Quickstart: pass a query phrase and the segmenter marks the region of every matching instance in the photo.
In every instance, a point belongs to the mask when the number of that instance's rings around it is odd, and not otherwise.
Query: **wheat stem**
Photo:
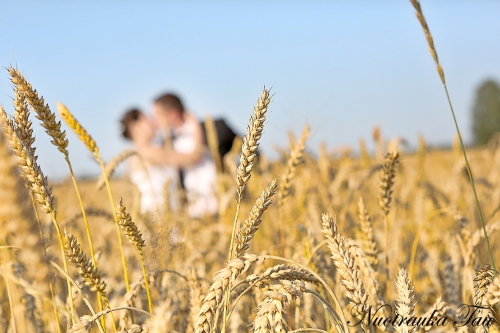
[[[123,230],[130,242],[135,246],[138,251],[140,255],[142,270],[143,275],[145,283],[145,288],[147,293],[148,299],[148,304],[150,313],[153,314],[153,309],[151,296],[145,263],[143,252],[143,247],[145,246],[145,242],[137,226],[123,204],[123,201],[121,197],[119,205],[119,214],[118,212],[117,217],[120,226]]]
[[[115,222],[118,238],[123,270],[124,278],[127,292],[130,288],[126,261],[124,252],[122,236],[121,236],[119,223],[116,215],[116,211],[114,201],[109,183],[109,180],[107,176],[107,172],[100,154],[97,144],[78,121],[63,104],[59,103],[58,106],[58,110],[61,117],[77,136],[80,140],[94,156],[101,168],[104,178]]]
[[[476,206],[479,214],[491,261],[491,262],[494,271],[497,275],[497,271],[493,254],[488,236],[481,206],[478,198],[473,175],[468,160],[467,155],[460,130],[448,90],[444,74],[444,71],[439,61],[431,33],[425,18],[419,0],[410,0],[416,11],[416,15],[424,31],[426,37],[430,52],[436,64],[438,73],[444,88],[452,116],[459,140],[461,149],[464,159],[469,179],[474,196]]]

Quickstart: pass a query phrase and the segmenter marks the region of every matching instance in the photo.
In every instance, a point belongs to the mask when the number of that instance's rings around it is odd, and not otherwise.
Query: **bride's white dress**
[[[164,206],[165,197],[164,195],[166,182],[170,181],[168,192],[169,204],[172,210],[177,207],[175,192],[178,186],[178,170],[170,166],[150,165],[144,165],[144,168],[138,163],[138,167],[134,168],[129,174],[130,179],[134,185],[138,188],[141,196],[140,203],[140,210],[142,214],[148,212],[152,213],[161,211]]]
[[[215,195],[216,181],[216,168],[213,160],[208,152],[204,151],[202,161],[197,164],[183,170],[184,176],[184,185],[187,193],[188,207],[188,212],[191,217],[200,217],[207,214],[213,214],[217,212],[217,200]],[[193,153],[196,147],[195,136],[197,123],[187,118],[183,125],[174,131],[175,136],[172,142],[174,150],[180,153],[188,154]]]

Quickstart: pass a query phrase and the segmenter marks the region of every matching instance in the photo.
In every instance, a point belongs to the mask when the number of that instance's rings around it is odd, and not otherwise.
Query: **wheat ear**
[[[48,266],[45,244],[41,230],[38,217],[35,206],[36,204],[34,196],[30,189],[26,189],[26,185],[28,185],[20,175],[18,166],[17,157],[12,153],[7,144],[7,140],[0,127],[0,176],[0,219],[0,230],[2,230],[0,238],[0,242],[24,249],[18,252],[14,251],[12,255],[29,268],[28,273],[30,279],[35,280],[42,287],[44,292],[47,292],[46,286],[51,283],[52,275]],[[34,208],[32,213],[28,204],[29,200]],[[14,233],[16,237],[10,237]]]
[[[394,184],[394,180],[396,175],[396,168],[399,158],[399,154],[396,152],[387,153],[384,161],[380,175],[380,185],[378,198],[379,200],[379,205],[385,215],[388,215],[390,212],[390,206],[392,199],[392,189]]]
[[[237,201],[241,200],[243,190],[251,175],[260,139],[262,135],[264,122],[266,118],[267,109],[271,100],[270,91],[264,87],[264,89],[256,107],[254,107],[250,122],[247,128],[247,134],[243,137],[242,152],[237,170],[237,177],[236,181],[237,185]]]
[[[228,262],[234,258],[234,245],[235,235],[238,223],[239,210],[244,188],[250,178],[254,163],[257,157],[257,151],[262,134],[268,106],[271,100],[270,91],[264,87],[262,94],[253,110],[247,130],[247,134],[243,137],[242,146],[242,150],[239,164],[236,171],[236,188],[237,192],[236,203],[236,210],[232,228],[228,254]],[[231,284],[227,289],[223,313],[223,319],[222,333],[225,333],[226,325],[226,316],[230,301],[230,296]]]
[[[484,303],[493,306],[499,303],[500,303],[500,277],[498,274],[493,280],[488,287],[486,294],[484,296]]]
[[[410,318],[415,316],[415,304],[416,304],[414,291],[409,279],[407,271],[404,269],[400,269],[396,283],[396,286],[398,294],[398,298],[396,304],[397,313],[404,318]],[[406,323],[402,323],[402,325],[396,325],[395,328],[397,332],[404,333],[411,333],[415,331],[416,327],[410,328]]]
[[[485,306],[488,304],[485,300],[485,296],[488,292],[488,288],[492,283],[495,273],[495,272],[491,266],[492,265],[486,264],[477,272],[474,281],[474,305],[480,307]],[[475,332],[478,333],[488,332],[489,328],[493,322],[494,318],[491,310],[486,310],[487,314],[486,315],[490,320],[490,322],[483,322],[482,326],[477,326]],[[478,309],[477,312],[478,316],[485,310]]]
[[[14,100],[14,119],[17,127],[20,140],[21,140],[33,156],[35,154],[36,148],[33,146],[35,141],[33,134],[32,123],[29,119],[29,110],[24,94],[20,91],[18,85],[14,90],[15,99]]]
[[[107,305],[109,308],[109,302],[107,301],[106,290],[106,283],[103,281],[101,273],[96,267],[94,263],[85,255],[81,249],[76,237],[69,233],[65,232],[65,253],[68,260],[78,271],[78,273],[84,280],[86,285],[90,287],[92,291],[98,292],[99,308],[99,312],[104,310],[103,301],[106,300]],[[103,327],[105,327],[104,316],[103,317]]]
[[[21,174],[26,183],[26,185],[35,195],[35,199],[45,213],[50,214],[57,233],[60,245],[62,258],[65,271],[68,272],[66,257],[65,258],[63,237],[56,217],[55,200],[52,193],[52,188],[49,186],[47,177],[44,176],[42,171],[36,161],[37,159],[32,153],[33,149],[26,148],[19,136],[17,128],[11,118],[10,120],[1,106],[0,109],[0,123],[5,135],[9,142],[11,149],[18,158],[18,164],[21,170]],[[67,279],[68,294],[71,295],[71,282]],[[70,296],[70,304],[72,313],[74,313],[74,303]]]
[[[56,121],[55,114],[51,112],[49,106],[45,102],[43,98],[38,96],[38,93],[17,69],[10,67],[7,70],[11,76],[11,80],[14,85],[16,85],[18,90],[23,93],[26,100],[30,106],[36,113],[36,118],[42,121],[42,125],[45,129],[48,135],[52,138],[52,142],[63,154],[67,155],[68,151],[67,150],[68,142],[65,131],[61,131],[61,121]]]
[[[280,283],[273,286],[272,291],[268,291],[263,294],[264,299],[258,306],[257,313],[253,324],[255,333],[283,333],[288,332],[288,327],[286,321],[286,313],[285,308],[291,301],[301,297],[303,293],[306,289],[303,283],[299,281],[295,282],[285,281],[280,281]]]
[[[310,127],[307,123],[302,133],[301,138],[297,142],[291,151],[290,156],[287,161],[286,169],[284,175],[283,173],[280,195],[280,205],[284,205],[285,201],[288,196],[291,185],[291,181],[295,174],[296,168],[302,160],[302,156],[305,148],[305,144],[310,133]]]
[[[259,99],[256,107],[254,107],[250,122],[247,128],[247,134],[243,137],[242,146],[242,152],[240,158],[240,162],[237,168],[236,174],[237,192],[237,203],[235,217],[233,224],[232,232],[230,242],[228,260],[233,259],[233,250],[234,240],[238,219],[240,204],[244,188],[250,178],[254,163],[256,158],[259,141],[262,135],[264,122],[266,118],[267,109],[271,99],[269,90],[264,88],[261,97]]]
[[[375,270],[378,265],[378,251],[377,244],[374,237],[372,224],[370,216],[362,198],[360,198],[358,202],[358,207],[359,211],[358,215],[361,223],[361,228],[363,232],[364,240],[362,243],[362,248],[371,264]]]
[[[333,261],[336,268],[342,279],[342,284],[346,290],[346,295],[350,300],[354,307],[353,310],[358,316],[362,313],[355,307],[360,307],[359,309],[365,307],[369,296],[365,293],[358,269],[354,264],[354,259],[345,244],[345,238],[341,236],[333,219],[329,216],[322,213],[321,222],[323,226],[323,231],[327,239],[332,256]]]
[[[389,256],[389,220],[390,206],[392,199],[394,181],[396,174],[396,168],[399,158],[399,154],[396,152],[388,152],[385,157],[380,174],[380,178],[379,193],[378,197],[379,201],[379,205],[384,214],[385,247],[386,288],[386,298],[390,300],[390,279]]]
[[[274,178],[266,187],[256,201],[237,234],[235,243],[236,251],[235,257],[237,258],[242,256],[245,250],[249,248],[250,241],[254,236],[258,228],[262,221],[262,216],[265,211],[270,205],[272,201],[270,200],[277,190],[277,182]]]
[[[458,281],[456,272],[451,258],[447,255],[445,258],[445,265],[443,275],[443,289],[444,298],[448,303],[456,306],[460,305],[460,287]]]
[[[267,268],[262,274],[258,275],[251,275],[247,276],[246,281],[251,284],[260,281],[268,279],[275,280],[289,280],[291,281],[296,280],[313,283],[318,283],[319,281],[316,277],[307,271],[303,269],[284,264],[280,264]],[[257,287],[261,288],[258,284]]]
[[[126,211],[126,207],[123,205],[123,201],[121,197],[119,205],[119,212],[117,216],[119,221],[120,226],[129,240],[136,248],[140,256],[143,276],[148,299],[148,304],[150,313],[153,314],[153,309],[151,296],[145,263],[143,249],[146,245],[144,240],[136,224],[132,219],[131,215]]]
[[[369,300],[370,304],[384,305],[384,302],[380,296],[379,291],[380,287],[377,279],[375,271],[372,266],[367,256],[361,247],[359,246],[357,242],[351,239],[346,239],[346,243],[347,248],[353,257],[355,261],[355,266],[357,266],[361,278],[366,292],[369,296]]]
[[[123,240],[120,232],[120,228],[116,212],[114,201],[109,183],[109,180],[107,176],[106,170],[97,145],[93,139],[78,121],[63,104],[59,103],[58,106],[58,110],[61,117],[71,129],[85,145],[90,152],[92,153],[99,164],[104,178],[115,222],[121,257],[124,277],[127,292],[130,288],[129,279],[123,245]]]
[[[30,83],[23,77],[19,71],[9,66],[8,71],[15,86],[15,93],[16,97],[15,108],[15,116],[16,122],[20,130],[21,139],[25,140],[28,147],[31,146],[34,140],[30,126],[28,109],[25,104],[27,102],[37,115],[36,116],[41,122],[47,133],[52,139],[52,143],[57,147],[59,151],[63,153],[66,161],[69,168],[72,180],[83,216],[92,259],[95,263],[94,250],[89,225],[76,180],[69,157],[68,146],[68,142],[65,131],[61,131],[61,122],[56,120],[56,116],[50,109],[48,105],[44,101],[43,97],[39,97],[37,91],[33,89]]]
[[[216,310],[221,303],[225,293],[229,286],[233,282],[253,264],[263,259],[255,255],[246,254],[241,258],[237,258],[230,261],[225,268],[216,273],[214,277],[213,282],[202,303],[195,329],[195,333],[208,333],[212,331],[212,327],[216,321]]]
[[[280,242],[282,250],[284,251],[285,244],[284,225],[284,206],[290,190],[292,178],[295,176],[296,170],[297,167],[302,160],[303,153],[305,148],[305,144],[310,132],[310,127],[307,123],[302,133],[301,138],[297,141],[292,149],[289,157],[287,161],[285,172],[282,177],[281,190],[279,193],[279,225],[278,223],[280,238]]]

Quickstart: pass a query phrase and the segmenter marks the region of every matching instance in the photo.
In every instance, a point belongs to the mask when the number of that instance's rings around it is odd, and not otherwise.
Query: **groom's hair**
[[[122,126],[122,136],[126,139],[130,140],[132,139],[130,133],[130,124],[137,121],[141,115],[142,113],[140,110],[136,109],[130,109],[130,110],[126,112],[120,121],[120,123]]]
[[[183,114],[185,110],[182,102],[178,96],[174,94],[170,93],[167,93],[162,95],[155,99],[155,103],[159,104],[165,111],[176,110]]]

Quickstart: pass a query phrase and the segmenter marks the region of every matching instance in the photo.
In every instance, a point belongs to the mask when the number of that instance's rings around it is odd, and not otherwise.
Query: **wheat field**
[[[185,205],[172,209],[167,190],[156,214],[140,214],[140,193],[126,177],[112,177],[115,168],[137,154],[133,151],[117,152],[115,159],[104,161],[88,127],[78,121],[66,106],[59,104],[54,112],[18,69],[8,68],[14,91],[14,107],[0,113],[0,333],[59,332],[262,332],[497,332],[496,311],[500,298],[500,283],[494,260],[500,258],[498,235],[500,228],[500,145],[494,141],[487,147],[468,148],[465,160],[460,136],[456,136],[452,150],[431,149],[421,136],[417,152],[404,152],[400,138],[385,139],[379,127],[370,134],[376,151],[370,154],[366,142],[360,139],[359,146],[341,150],[309,146],[310,125],[305,124],[302,134],[290,133],[288,144],[281,144],[280,157],[272,161],[257,152],[274,92],[264,89],[251,112],[246,134],[218,164],[217,189],[218,215],[191,219]],[[54,184],[37,163],[33,125],[43,127],[68,164],[67,180]],[[71,145],[84,144],[103,170],[100,179],[76,179],[72,173]],[[446,79],[428,27],[418,1],[412,0],[445,89]],[[215,152],[218,140],[208,118],[208,149]],[[69,142],[65,134],[71,129],[81,142]],[[181,199],[185,194],[180,190],[174,194]]]

